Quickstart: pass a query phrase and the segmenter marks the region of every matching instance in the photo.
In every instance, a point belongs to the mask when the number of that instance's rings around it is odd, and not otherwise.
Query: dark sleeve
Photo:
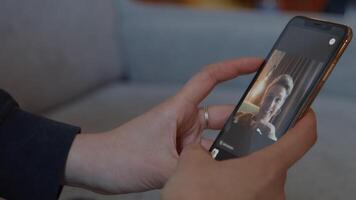
[[[80,128],[69,125],[53,121],[24,111],[20,109],[15,101],[5,92],[0,89],[0,197],[7,199],[44,199],[49,200],[58,198],[64,173],[66,160],[75,135],[80,132]]]

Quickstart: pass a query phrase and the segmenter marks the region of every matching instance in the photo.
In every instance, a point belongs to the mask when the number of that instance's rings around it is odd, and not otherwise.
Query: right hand
[[[274,144],[254,153],[242,158],[220,161],[213,160],[208,152],[202,148],[200,144],[194,144],[187,147],[183,150],[179,161],[177,170],[165,186],[162,192],[162,200],[214,200],[218,199],[227,200],[255,200],[259,199],[268,200],[272,200],[285,199],[285,195],[284,186],[288,169],[304,155],[313,145],[316,141],[316,121],[315,114],[310,110],[304,117],[279,140]]]

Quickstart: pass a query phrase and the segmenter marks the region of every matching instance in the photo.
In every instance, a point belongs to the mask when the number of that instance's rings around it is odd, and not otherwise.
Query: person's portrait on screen
[[[274,79],[266,88],[261,101],[258,112],[255,114],[247,112],[237,112],[232,120],[235,125],[240,123],[248,126],[251,131],[250,134],[255,132],[259,134],[267,137],[272,140],[277,141],[275,126],[271,122],[272,119],[280,113],[281,109],[289,95],[290,95],[293,89],[294,85],[293,78],[287,74],[283,74]]]

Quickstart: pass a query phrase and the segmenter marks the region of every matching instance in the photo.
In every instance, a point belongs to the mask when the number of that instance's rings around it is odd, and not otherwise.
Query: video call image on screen
[[[320,73],[323,68],[323,62],[297,55],[292,55],[280,50],[274,50],[261,73],[251,89],[238,109],[229,120],[223,130],[223,134],[219,138],[217,142],[219,148],[223,149],[237,156],[243,156],[276,142],[288,128],[309,89],[311,88],[315,79]]]

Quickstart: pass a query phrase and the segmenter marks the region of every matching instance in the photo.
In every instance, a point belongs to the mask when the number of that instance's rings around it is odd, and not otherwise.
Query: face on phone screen
[[[323,30],[306,26],[303,19],[299,23],[297,18],[288,25],[272,50],[265,64],[252,85],[230,117],[222,131],[214,144],[212,151],[213,156],[217,153],[218,149],[223,150],[237,157],[243,156],[260,149],[275,142],[285,133],[296,116],[307,96],[316,84],[323,73],[329,61],[340,45],[343,41],[343,36],[339,34],[335,34],[331,31]]]

